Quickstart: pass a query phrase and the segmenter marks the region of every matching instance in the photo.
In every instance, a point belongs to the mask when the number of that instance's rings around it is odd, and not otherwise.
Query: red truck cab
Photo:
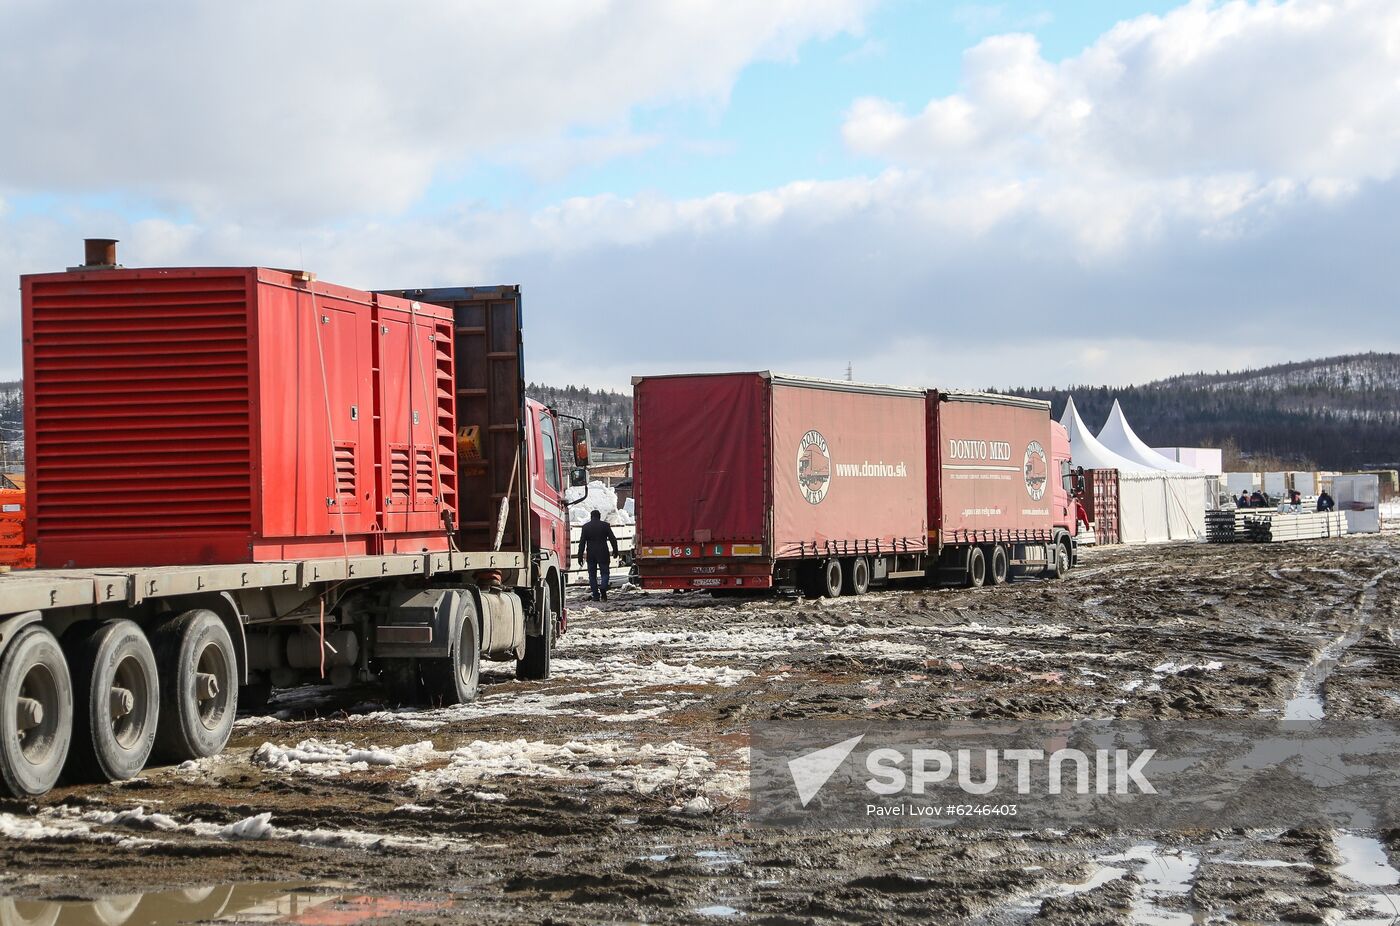
[[[532,540],[535,550],[554,554],[562,568],[569,560],[570,527],[565,496],[566,478],[558,418],[554,411],[533,399],[526,399],[526,422],[527,445],[530,458],[529,474],[530,522]]]

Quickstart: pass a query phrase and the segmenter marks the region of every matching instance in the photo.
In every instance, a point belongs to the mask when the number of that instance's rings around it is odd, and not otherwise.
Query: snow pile
[[[1223,668],[1223,662],[1212,660],[1202,663],[1198,663],[1167,661],[1151,669],[1154,674],[1167,674],[1176,675],[1191,669],[1200,669],[1204,671],[1216,671]]]
[[[318,777],[336,777],[348,771],[367,771],[371,766],[386,767],[401,767],[421,765],[436,755],[433,744],[429,741],[391,748],[361,748],[332,741],[308,739],[294,747],[284,748],[269,742],[263,743],[252,755],[252,763],[271,770],[299,772]]]
[[[598,510],[603,518],[614,524],[612,517],[618,510],[615,491],[600,481],[589,481],[585,491],[582,487],[572,487],[566,491],[565,498],[568,503],[571,524],[578,525],[582,524],[590,519],[592,510]],[[626,523],[632,523],[629,515]]]
[[[96,827],[152,829],[165,834],[181,834],[205,839],[296,842],[304,846],[388,851],[411,850],[427,851],[462,850],[470,847],[468,841],[443,837],[394,836],[353,830],[303,830],[277,827],[271,824],[272,812],[264,812],[224,825],[197,820],[181,821],[164,814],[148,813],[143,806],[121,811],[79,811],[74,808],[62,806],[42,809],[35,819],[0,813],[0,834],[10,838],[36,840],[111,842],[125,848],[139,848],[157,845],[157,840],[136,838],[100,831]]]
[[[677,742],[636,746],[618,742],[573,742],[555,744],[519,739],[505,742],[476,741],[453,752],[449,766],[420,771],[411,776],[407,784],[423,792],[437,792],[449,787],[468,787],[487,780],[504,777],[584,778],[600,782],[609,790],[625,790],[644,795],[681,793],[734,800],[747,794],[748,772],[723,770],[701,749]]]

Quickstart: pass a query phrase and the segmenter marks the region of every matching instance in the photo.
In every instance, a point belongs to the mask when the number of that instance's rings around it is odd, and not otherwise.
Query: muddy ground
[[[830,602],[620,592],[600,608],[574,598],[550,683],[517,683],[506,665],[487,666],[480,702],[463,708],[389,712],[376,689],[284,691],[272,717],[242,718],[225,756],[181,767],[156,768],[121,786],[58,789],[36,805],[0,804],[0,893],[17,898],[94,898],[150,891],[261,881],[302,883],[312,900],[338,899],[300,922],[409,921],[551,922],[994,923],[1393,922],[1400,905],[1400,831],[1234,830],[1165,833],[962,830],[775,831],[746,825],[748,725],[764,719],[1139,718],[1282,717],[1285,709],[1327,716],[1400,720],[1400,536],[1272,545],[1188,545],[1090,550],[1066,581],[1022,580],[994,590],[896,590]],[[0,921],[53,922],[40,904],[0,901]],[[222,916],[265,921],[289,914],[275,903]],[[111,907],[87,905],[83,915],[116,926]],[[219,912],[190,906],[194,919]]]

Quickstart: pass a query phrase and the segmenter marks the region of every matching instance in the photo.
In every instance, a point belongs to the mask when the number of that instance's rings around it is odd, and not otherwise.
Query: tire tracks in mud
[[[1347,652],[1358,643],[1371,625],[1375,613],[1376,589],[1381,580],[1400,567],[1389,566],[1370,576],[1354,594],[1355,602],[1349,613],[1352,619],[1343,623],[1341,633],[1318,650],[1311,661],[1299,675],[1292,694],[1283,707],[1283,720],[1322,720],[1326,713],[1325,686]]]

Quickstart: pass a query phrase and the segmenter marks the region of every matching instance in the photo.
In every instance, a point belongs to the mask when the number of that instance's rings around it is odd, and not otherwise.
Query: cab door
[[[566,568],[569,561],[570,531],[563,497],[564,489],[559,441],[554,416],[542,406],[530,401],[526,408],[530,417],[531,457],[531,487],[530,496],[532,532],[537,549],[552,551],[556,554],[561,568]]]

